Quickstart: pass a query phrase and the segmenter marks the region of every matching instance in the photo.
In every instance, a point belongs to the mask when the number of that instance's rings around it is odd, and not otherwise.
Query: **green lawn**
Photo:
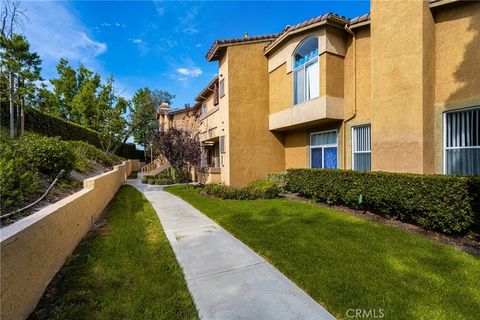
[[[297,201],[284,199],[266,200],[219,200],[201,195],[198,188],[186,186],[173,186],[166,190],[189,202],[267,259],[281,271],[336,316],[345,320],[347,309],[376,309],[378,315],[381,308],[386,319],[480,319],[480,257],[475,257],[402,230],[347,215],[336,211]]]
[[[106,224],[94,232],[90,232],[82,241],[55,278],[53,283],[30,318],[35,319],[198,319],[197,313],[180,268],[154,210],[141,193],[131,186],[123,186],[110,205],[105,216]]]

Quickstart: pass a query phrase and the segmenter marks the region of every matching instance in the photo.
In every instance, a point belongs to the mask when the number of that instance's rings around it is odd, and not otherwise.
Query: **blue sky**
[[[176,95],[172,107],[181,107],[186,103],[193,103],[193,99],[217,72],[218,66],[216,62],[206,62],[205,55],[215,39],[242,37],[246,31],[251,35],[257,35],[281,32],[286,25],[291,25],[327,12],[334,12],[350,18],[369,12],[369,1],[310,1],[306,2],[268,1],[263,2],[217,1],[200,2],[196,1],[137,1],[133,2],[121,1],[64,1],[58,2],[28,1],[23,3],[30,21],[26,26],[25,33],[31,44],[32,50],[39,53],[43,61],[43,77],[49,79],[56,76],[55,66],[61,57],[67,58],[73,65],[83,64],[105,77],[112,74],[116,80],[117,90],[128,98],[132,96],[137,88],[146,87],[168,91]]]

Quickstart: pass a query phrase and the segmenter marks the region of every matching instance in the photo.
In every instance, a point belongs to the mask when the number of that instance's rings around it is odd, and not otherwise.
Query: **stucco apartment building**
[[[191,131],[196,134],[198,130],[197,119],[198,110],[198,106],[196,105],[187,108],[171,110],[169,104],[163,103],[157,112],[157,118],[159,122],[159,131],[167,131],[171,128],[176,128]]]
[[[352,19],[329,13],[286,28],[278,34],[215,41],[206,57],[208,61],[216,61],[219,66],[218,74],[196,99],[200,110],[198,121],[200,139],[204,146],[204,163],[206,180],[241,186],[253,180],[265,178],[267,173],[283,171],[289,168],[331,168],[415,173],[480,174],[480,2],[464,2],[448,0],[428,1],[371,1],[371,13]]]

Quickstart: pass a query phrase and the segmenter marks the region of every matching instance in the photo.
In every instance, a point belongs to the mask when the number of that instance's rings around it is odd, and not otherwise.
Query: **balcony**
[[[344,99],[342,98],[326,96],[322,96],[269,115],[269,130],[276,131],[282,131],[300,128],[315,125],[320,125],[328,122],[332,120],[344,120]]]
[[[218,106],[210,111],[200,116],[199,121],[200,121],[199,130],[199,140],[202,142],[214,139],[218,139],[220,132],[219,128],[220,122],[220,116],[218,110],[219,110]]]

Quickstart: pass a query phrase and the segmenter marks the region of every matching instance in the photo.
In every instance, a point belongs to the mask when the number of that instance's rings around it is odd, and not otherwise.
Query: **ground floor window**
[[[480,107],[471,108],[457,111],[448,112],[444,114],[444,144],[445,148],[444,153],[444,170],[446,174],[473,175],[480,175]]]
[[[357,126],[352,128],[352,169],[360,171],[371,171],[371,125],[363,125],[361,126]]]
[[[310,164],[311,168],[337,168],[337,158],[338,140],[337,138],[338,134],[337,130],[332,130],[330,131],[312,133],[310,136]]]

